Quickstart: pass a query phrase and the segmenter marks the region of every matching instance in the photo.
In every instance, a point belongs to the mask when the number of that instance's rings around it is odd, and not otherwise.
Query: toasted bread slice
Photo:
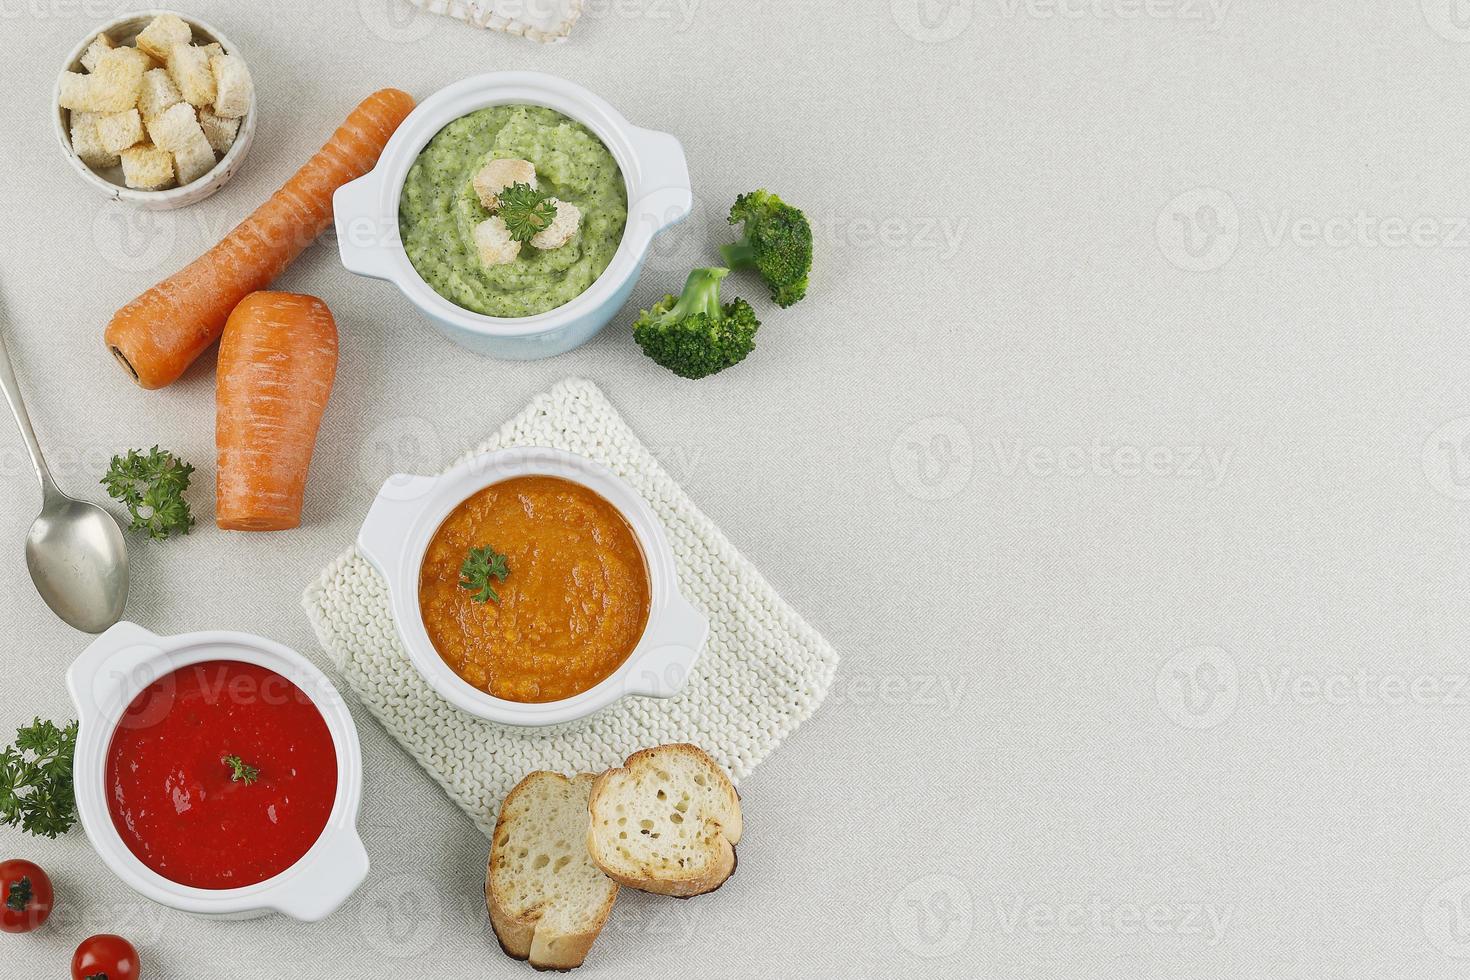
[[[506,954],[527,961],[536,969],[567,970],[581,965],[606,922],[618,892],[618,885],[599,870],[587,853],[588,799],[595,776],[585,773],[569,779],[561,774],[539,771],[526,776],[505,798],[496,825],[487,873],[486,896],[491,924]]]
[[[627,758],[623,768],[610,770],[597,777],[589,800],[590,822],[587,834],[587,851],[604,873],[621,884],[656,894],[684,897],[707,893],[721,886],[736,869],[735,846],[743,835],[739,796],[724,770],[702,750],[689,744],[671,744],[643,750]]]

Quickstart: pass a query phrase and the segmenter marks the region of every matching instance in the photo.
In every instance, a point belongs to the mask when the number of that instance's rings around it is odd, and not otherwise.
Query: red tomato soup
[[[270,878],[290,867],[312,847],[326,825],[336,797],[337,769],[334,742],[322,715],[305,694],[285,678],[265,668],[237,661],[212,661],[184,667],[148,686],[127,708],[113,736],[107,756],[106,785],[111,816],[120,835],[134,855],[154,872],[182,885],[211,889],[242,888]]]

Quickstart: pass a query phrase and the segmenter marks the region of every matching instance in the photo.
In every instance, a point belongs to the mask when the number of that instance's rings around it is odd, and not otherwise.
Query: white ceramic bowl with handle
[[[451,340],[479,353],[506,359],[537,359],[564,353],[591,338],[615,315],[631,295],[655,235],[686,217],[693,205],[690,177],[682,146],[673,135],[635,127],[606,101],[576,84],[551,75],[531,72],[498,72],[470,78],[443,89],[417,106],[392,136],[374,170],[338,189],[333,200],[339,252],[344,266],[354,273],[391,282]],[[506,318],[483,315],[461,307],[437,293],[414,269],[401,242],[398,219],[401,191],[409,170],[429,141],[448,123],[482,108],[515,103],[551,108],[584,125],[602,141],[618,164],[627,188],[628,218],[623,237],[607,269],[586,291],[558,308],[529,317]]]
[[[387,580],[392,610],[399,636],[414,666],[436,692],[466,713],[503,724],[533,728],[577,722],[626,696],[669,698],[681,692],[704,646],[709,630],[708,620],[679,593],[673,554],[659,520],[635,490],[605,467],[583,457],[551,448],[529,447],[495,451],[470,458],[439,477],[395,475],[384,483],[359,533],[358,548]],[[609,676],[580,695],[548,703],[523,703],[497,698],[461,679],[436,651],[423,622],[419,596],[420,571],[429,542],[450,513],[467,498],[490,485],[526,475],[558,477],[585,487],[607,500],[628,521],[643,552],[650,579],[650,614],[641,639],[626,660]]]
[[[111,870],[138,893],[162,905],[203,916],[246,919],[276,911],[307,923],[324,919],[344,902],[367,876],[370,862],[356,828],[362,783],[362,762],[356,730],[348,709],[327,677],[301,655],[278,643],[248,634],[219,631],[160,637],[131,622],[121,622],[94,640],[70,667],[65,680],[81,719],[74,764],[74,787],[79,819],[96,852]],[[150,869],[131,852],[114,825],[106,798],[106,767],[109,745],[124,711],[147,686],[183,667],[214,660],[239,661],[264,667],[287,679],[309,697],[325,721],[336,748],[337,786],[333,808],[323,831],[308,852],[287,870],[265,881],[236,889],[205,889],[178,884]]]

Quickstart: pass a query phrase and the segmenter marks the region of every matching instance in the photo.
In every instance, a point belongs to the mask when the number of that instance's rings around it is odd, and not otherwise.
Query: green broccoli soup
[[[448,124],[430,140],[407,174],[399,209],[400,232],[407,256],[421,277],[439,294],[470,311],[498,317],[526,317],[558,308],[587,290],[609,265],[622,237],[627,219],[627,195],[620,169],[605,145],[585,127],[552,109],[509,104],[477,110]],[[476,181],[491,161],[514,161],[531,164],[537,193],[574,206],[581,214],[573,236],[562,244],[540,247],[503,238],[505,226],[485,204],[497,200],[477,192]],[[490,224],[497,224],[508,251],[488,252],[476,236]],[[531,169],[520,163],[505,167]]]

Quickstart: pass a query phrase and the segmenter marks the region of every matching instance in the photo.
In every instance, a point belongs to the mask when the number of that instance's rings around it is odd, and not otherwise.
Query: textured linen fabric
[[[398,640],[386,583],[354,546],[341,556],[306,591],[302,600],[323,647],[361,700],[489,837],[502,799],[521,777],[540,769],[572,774],[610,769],[638,749],[671,742],[691,742],[705,748],[738,780],[747,775],[818,707],[832,682],[839,658],[830,646],[789,606],[700,511],[634,435],[600,391],[587,380],[568,379],[541,396],[467,456],[515,446],[542,446],[570,451],[602,463],[630,484],[654,510],[669,536],[681,593],[710,620],[710,638],[683,691],[672,699],[625,698],[581,722],[542,730],[523,730],[474,719],[441,698],[419,674]]]

